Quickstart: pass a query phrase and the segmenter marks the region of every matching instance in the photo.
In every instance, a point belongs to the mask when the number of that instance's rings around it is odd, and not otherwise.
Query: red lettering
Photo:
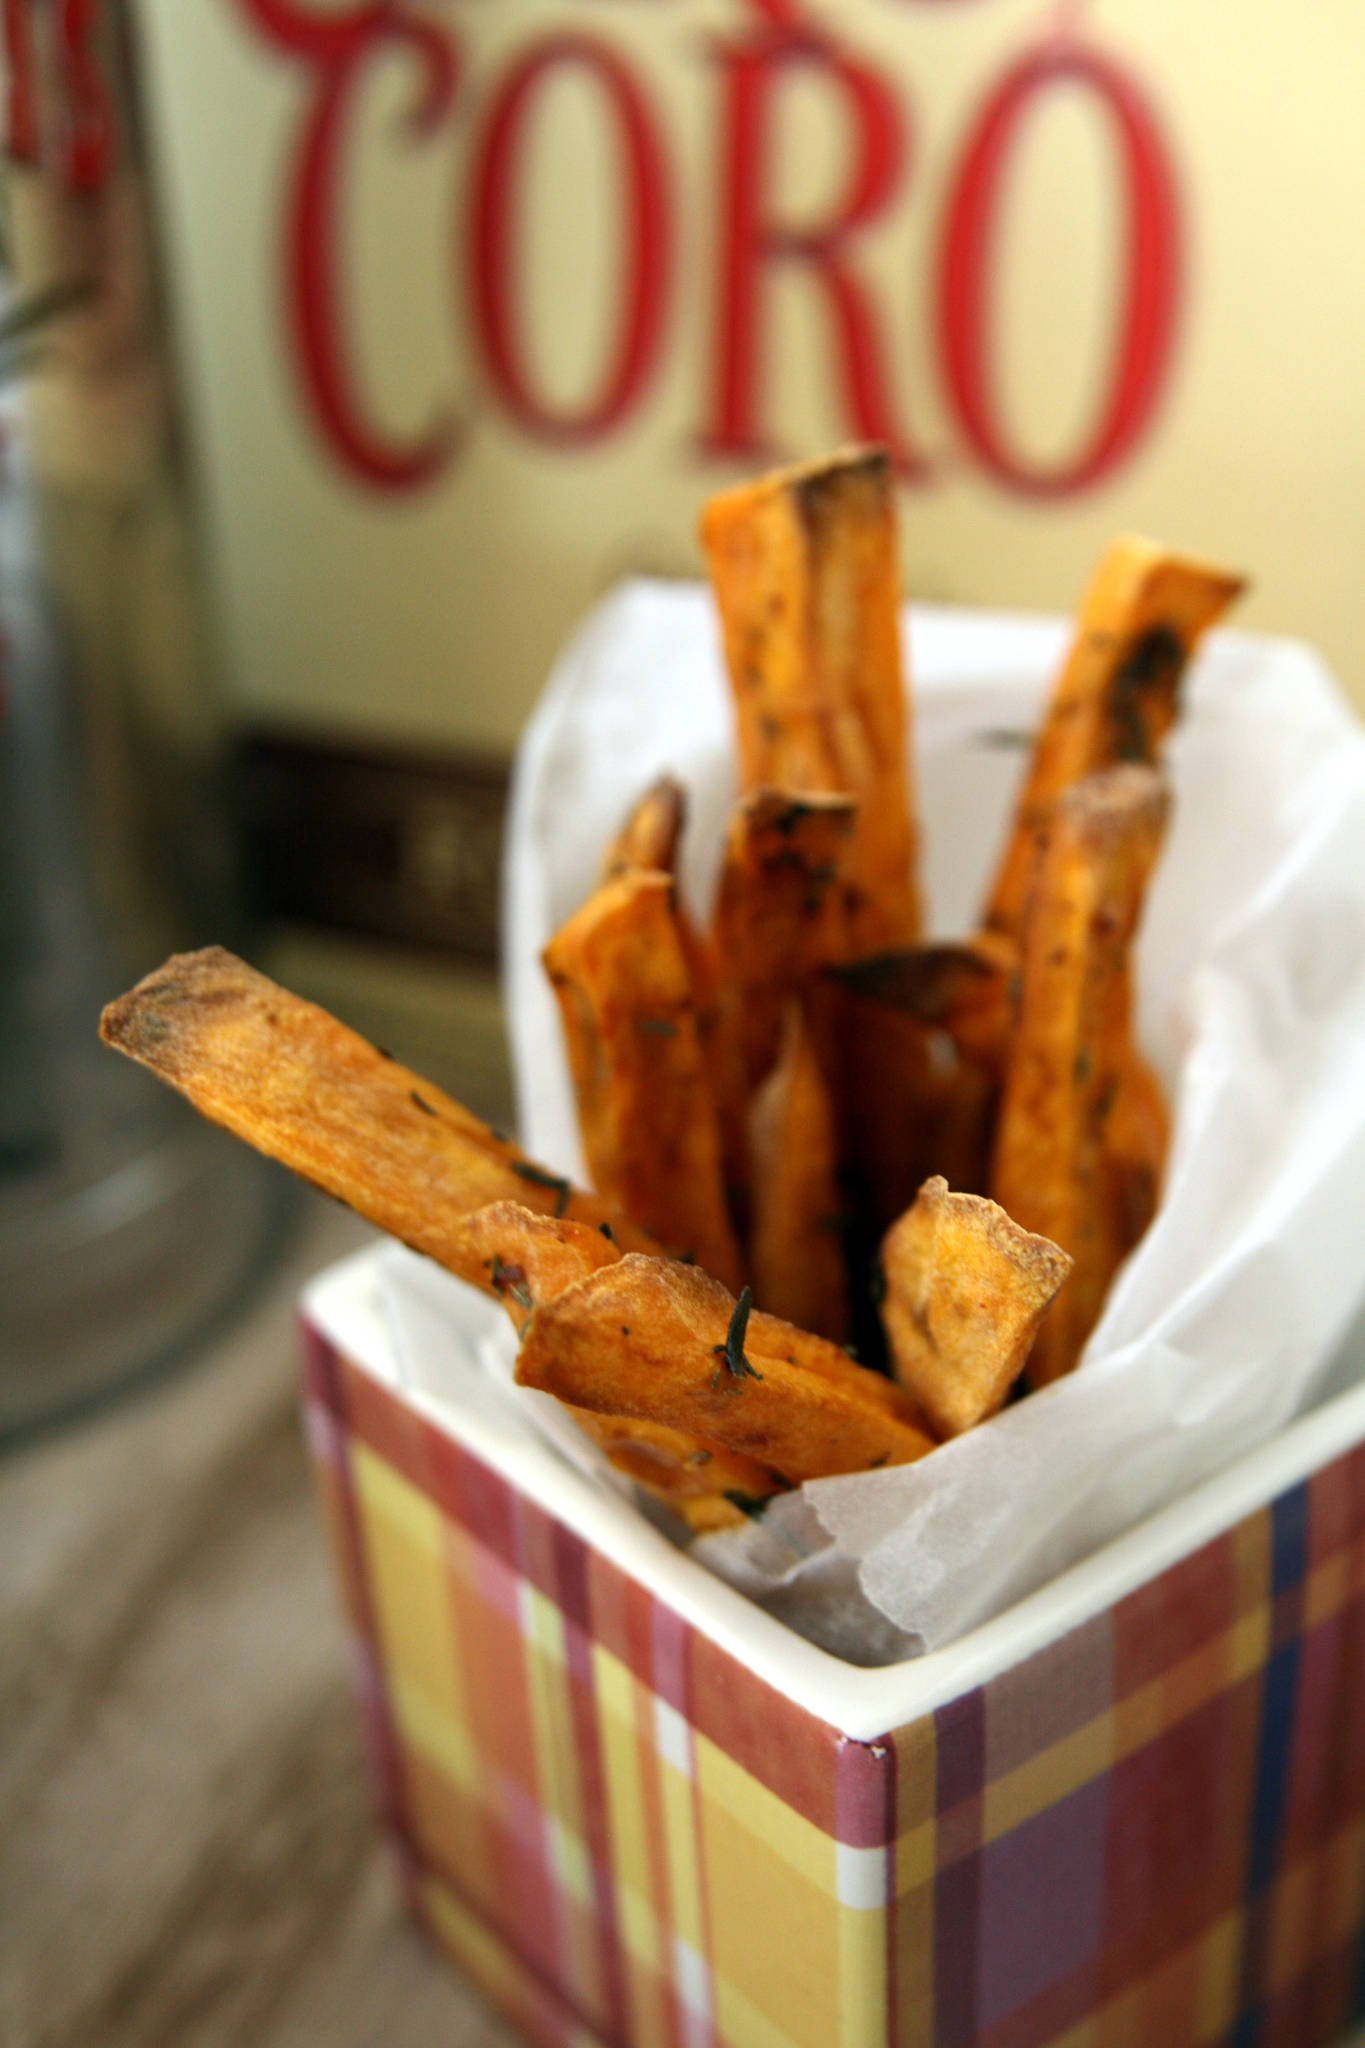
[[[367,421],[360,401],[342,311],[337,254],[341,200],[342,147],[357,94],[371,61],[398,46],[408,49],[420,63],[424,89],[408,120],[409,131],[418,138],[429,136],[451,110],[457,82],[458,62],[451,39],[430,22],[405,16],[393,0],[375,0],[342,14],[322,14],[287,0],[237,0],[255,27],[278,47],[307,62],[315,73],[317,94],[304,126],[296,165],[286,249],[286,294],[305,395],[325,442],[351,473],[376,490],[412,491],[432,482],[451,462],[459,435],[455,421],[444,415],[416,444],[398,447]]]
[[[36,77],[32,36],[31,0],[4,0],[4,30],[7,82],[7,152],[12,159],[29,164],[38,164],[41,146]]]
[[[810,31],[755,38],[719,51],[724,83],[719,292],[713,402],[704,442],[710,452],[763,458],[772,453],[760,426],[760,379],[766,355],[763,302],[766,273],[775,262],[799,262],[819,286],[829,309],[846,417],[857,437],[885,443],[905,478],[923,478],[931,466],[910,444],[897,419],[887,374],[887,353],[873,297],[852,269],[851,245],[857,234],[884,213],[900,187],[908,150],[898,96],[882,78]],[[844,196],[825,225],[798,229],[785,226],[770,212],[771,134],[775,99],[783,84],[801,67],[814,71],[835,90],[850,116],[857,147]],[[779,4],[774,18],[789,21],[787,6]]]
[[[606,45],[587,35],[565,34],[544,38],[517,61],[498,90],[478,152],[472,192],[471,281],[474,316],[492,383],[512,417],[538,439],[563,444],[591,441],[618,426],[642,397],[657,362],[667,300],[670,211],[668,176],[654,121],[637,81]],[[627,219],[626,250],[614,349],[597,391],[574,410],[554,409],[534,389],[519,341],[516,281],[516,254],[521,192],[521,152],[528,118],[542,90],[565,68],[583,69],[600,84],[622,148]]]
[[[804,39],[812,36],[816,33],[801,11],[806,0],[748,0],[760,25]]]
[[[947,387],[964,434],[991,476],[1009,488],[1026,496],[1059,498],[1082,492],[1113,471],[1135,448],[1154,414],[1172,359],[1181,280],[1181,222],[1174,171],[1151,106],[1131,79],[1115,64],[1081,43],[1068,40],[1046,44],[1011,68],[986,102],[956,172],[946,220],[939,269],[940,344]],[[1087,444],[1066,461],[1050,469],[1031,464],[1010,443],[1000,418],[992,377],[994,241],[1004,175],[1022,121],[1049,89],[1071,80],[1092,91],[1112,122],[1122,150],[1127,194],[1125,293],[1106,398]]]
[[[100,0],[62,0],[57,19],[57,55],[65,106],[65,130],[62,143],[63,171],[68,182],[78,190],[97,191],[105,184],[113,161],[115,134],[113,112],[101,72],[91,46],[98,23]]]

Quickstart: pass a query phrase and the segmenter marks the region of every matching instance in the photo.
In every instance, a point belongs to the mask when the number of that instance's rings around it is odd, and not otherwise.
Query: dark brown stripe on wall
[[[255,914],[360,934],[484,965],[496,963],[502,829],[510,770],[502,759],[324,742],[311,737],[270,732],[246,734],[239,745],[239,787],[249,895]]]

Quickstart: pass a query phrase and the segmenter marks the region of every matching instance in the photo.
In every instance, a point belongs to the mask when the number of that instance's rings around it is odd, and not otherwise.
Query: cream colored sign
[[[913,594],[1029,608],[1067,606],[1110,533],[1133,526],[1249,569],[1257,586],[1244,620],[1313,639],[1364,697],[1365,411],[1365,272],[1354,240],[1365,206],[1358,114],[1365,73],[1365,12],[1349,0],[1300,9],[1128,0],[1066,6],[1023,0],[581,0],[309,5],[303,0],[137,0],[172,302],[232,674],[246,716],[308,728],[506,750],[565,632],[610,581],[633,568],[693,572],[699,503],[754,465],[858,437],[890,441],[904,477],[905,572]]]

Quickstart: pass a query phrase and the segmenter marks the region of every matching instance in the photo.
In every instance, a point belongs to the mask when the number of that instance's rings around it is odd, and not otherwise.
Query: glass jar
[[[279,1235],[284,1178],[202,1122],[184,1105],[97,1042],[101,1005],[177,947],[233,938],[240,928],[222,741],[172,394],[121,9],[105,8],[91,32],[74,9],[9,8],[8,149],[3,172],[4,296],[0,322],[0,1223],[0,1443],[19,1438],[189,1354],[209,1325],[239,1300]]]

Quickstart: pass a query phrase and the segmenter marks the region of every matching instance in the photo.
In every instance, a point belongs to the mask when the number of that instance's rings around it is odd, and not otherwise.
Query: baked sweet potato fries
[[[559,1398],[615,1465],[699,1532],[724,1526],[806,1479],[906,1464],[997,1411],[1018,1386],[1046,1384],[1074,1368],[1117,1269],[1150,1221],[1159,1193],[1169,1119],[1161,1088],[1133,1038],[1133,941],[1170,808],[1160,757],[1190,654],[1241,587],[1238,578],[1131,538],[1114,543],[1097,569],[1037,738],[978,930],[950,941],[923,938],[908,699],[902,676],[893,477],[880,451],[856,450],[762,478],[711,501],[702,523],[734,701],[742,785],[708,916],[682,903],[675,874],[687,803],[676,780],[655,783],[605,845],[600,884],[546,946],[594,1191],[580,1190],[344,1026],[218,949],[173,959],[105,1011],[102,1036],[185,1094],[198,1109],[504,1304],[519,1336],[518,1378]]]

